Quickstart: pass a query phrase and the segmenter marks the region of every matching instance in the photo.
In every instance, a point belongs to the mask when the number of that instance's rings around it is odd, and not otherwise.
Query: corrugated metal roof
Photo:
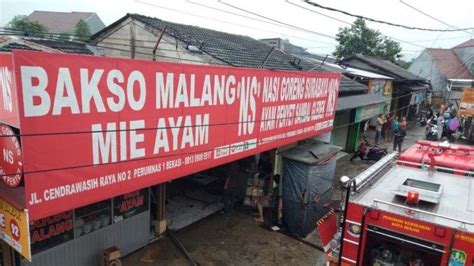
[[[376,58],[370,56],[360,55],[356,55],[343,60],[342,59],[342,64],[347,66],[365,70],[392,77],[396,80],[418,80],[423,81],[424,79],[416,75],[401,67],[396,65],[389,61]],[[353,61],[359,61],[359,64],[354,64]]]
[[[357,95],[341,97],[338,98],[337,103],[336,111],[340,111],[349,109],[353,109],[359,107],[367,105],[372,104],[382,103],[390,100],[390,99],[378,94],[375,94],[369,93],[367,94]]]
[[[355,68],[350,67],[346,67],[345,70],[348,71],[346,72],[355,76],[363,77],[373,79],[380,79],[393,80],[393,78],[388,76],[383,75],[372,72],[367,71]]]

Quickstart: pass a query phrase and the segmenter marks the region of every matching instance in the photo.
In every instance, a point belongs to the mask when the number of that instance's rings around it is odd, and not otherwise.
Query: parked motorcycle
[[[364,136],[363,135],[363,140],[360,144],[357,150],[353,155],[350,160],[352,162],[355,158],[359,157],[361,160],[370,161],[377,161],[387,154],[387,148],[379,147],[371,145],[369,143],[366,137]]]
[[[423,115],[422,113],[419,119],[420,126],[426,126],[428,121],[428,119],[427,115],[423,113]]]
[[[438,140],[438,134],[439,130],[440,130],[438,126],[434,124],[428,123],[428,125],[426,129],[425,136],[425,137],[427,140],[436,141]]]

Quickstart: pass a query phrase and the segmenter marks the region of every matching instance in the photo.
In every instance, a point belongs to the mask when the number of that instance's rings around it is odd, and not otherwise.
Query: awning
[[[279,155],[285,158],[304,163],[309,164],[317,164],[321,162],[325,162],[329,159],[333,157],[336,153],[343,149],[342,147],[320,143],[309,143],[307,144],[299,145],[290,149],[280,152],[279,151]]]
[[[352,95],[354,96],[339,97],[337,103],[336,111],[340,111],[350,109],[356,108],[367,105],[381,103],[390,101],[390,98],[377,94],[372,94],[368,93],[370,94]]]

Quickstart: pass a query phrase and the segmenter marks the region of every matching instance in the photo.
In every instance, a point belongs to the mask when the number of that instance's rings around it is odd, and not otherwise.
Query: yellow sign
[[[383,90],[383,95],[386,96],[391,96],[392,94],[392,81],[390,80],[386,82],[384,87]]]
[[[29,229],[28,214],[27,210],[19,210],[14,207],[8,203],[4,200],[0,198],[0,239],[3,240],[29,261],[31,261],[31,253],[30,244]]]
[[[460,101],[459,109],[458,113],[459,115],[472,116],[474,115],[474,88],[464,88],[463,91]]]

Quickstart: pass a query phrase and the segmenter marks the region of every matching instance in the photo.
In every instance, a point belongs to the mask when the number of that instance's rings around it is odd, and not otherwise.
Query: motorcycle
[[[420,126],[426,126],[428,121],[428,119],[426,115],[425,114],[421,114],[420,118],[419,119]]]
[[[426,129],[425,136],[426,140],[437,141],[438,139],[438,135],[439,129],[437,125],[435,124],[429,123],[432,121],[429,121]]]
[[[437,141],[438,139],[438,131],[439,131],[438,127],[439,126],[433,125],[427,128],[425,136],[426,140]]]
[[[360,144],[357,150],[353,155],[350,160],[352,162],[355,158],[359,157],[361,160],[368,161],[377,161],[387,154],[387,148],[384,148],[370,145],[368,141],[365,136],[363,136],[363,140]]]

